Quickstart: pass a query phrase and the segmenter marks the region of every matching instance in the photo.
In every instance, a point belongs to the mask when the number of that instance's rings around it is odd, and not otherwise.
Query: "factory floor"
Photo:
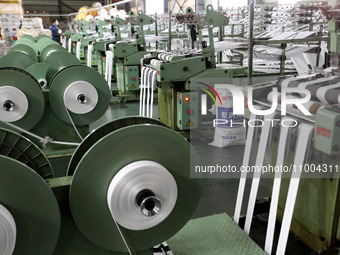
[[[226,213],[231,217],[233,216],[238,188],[239,179],[210,179],[204,179],[204,184],[201,199],[193,218],[197,218],[220,213]],[[243,156],[244,146],[239,146],[222,148],[213,147],[208,145],[211,141],[209,138],[196,140],[192,142],[199,154],[203,162],[211,160],[212,158],[218,162],[219,159],[228,159],[232,165],[241,165]],[[263,249],[264,245],[267,223],[266,221],[268,204],[267,198],[269,194],[270,184],[270,179],[263,179],[261,181],[258,193],[258,198],[265,198],[260,200],[255,210],[259,215],[255,216],[250,234],[251,238]],[[138,115],[139,111],[139,102],[118,102],[112,104],[107,112],[96,122],[89,128],[94,128],[111,119],[127,116]],[[286,255],[316,254],[295,237],[290,235],[286,252]],[[244,201],[248,201],[248,196],[251,184],[250,178],[247,182]],[[242,215],[245,215],[247,203],[243,202]],[[277,242],[279,231],[279,222],[276,232],[274,243]],[[158,115],[158,108],[156,104],[154,107],[154,116]],[[240,225],[244,224],[244,219],[241,218]],[[277,248],[274,245],[274,250]],[[331,254],[338,254],[336,253],[328,253]]]
[[[193,218],[202,217],[222,213],[226,213],[232,218],[235,206],[239,179],[204,179],[203,191],[200,202]],[[217,159],[226,159],[230,160],[231,164],[240,165],[242,161],[244,146],[229,147],[221,149],[207,145],[213,140],[205,139],[194,141],[196,149],[200,155],[203,161],[208,161],[212,158]],[[109,120],[132,115],[138,115],[139,111],[139,102],[118,102],[110,105],[109,110],[96,122],[92,124],[90,128],[95,128]],[[259,210],[257,210],[260,214],[254,217],[250,237],[263,249],[264,243],[267,223],[266,220],[267,215],[265,212],[268,204],[264,198],[263,203],[258,203]],[[285,255],[319,254],[312,251],[294,236],[290,235]],[[261,180],[258,195],[259,199],[268,197],[270,186],[270,180]],[[10,46],[0,43],[0,57],[6,53]],[[246,186],[245,196],[244,201],[248,201],[248,196],[251,183],[248,179]],[[274,243],[277,242],[279,231],[279,222],[276,231]],[[242,215],[245,215],[247,203],[243,203],[242,211]],[[154,116],[158,115],[157,103],[154,107]],[[338,254],[335,250],[324,254]],[[240,219],[240,225],[244,224],[244,219]],[[274,246],[273,252],[277,248]]]

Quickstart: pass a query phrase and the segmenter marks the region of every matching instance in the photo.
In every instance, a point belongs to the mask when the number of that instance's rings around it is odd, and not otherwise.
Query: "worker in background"
[[[56,41],[56,42],[60,43],[60,36],[62,35],[62,31],[58,28],[59,23],[57,19],[55,19],[54,18],[53,23],[49,29],[51,30],[52,40]]]

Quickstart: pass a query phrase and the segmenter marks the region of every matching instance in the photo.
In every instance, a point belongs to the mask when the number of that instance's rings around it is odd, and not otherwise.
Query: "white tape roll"
[[[4,86],[0,87],[0,121],[7,122],[14,122],[19,120],[23,118],[27,112],[28,108],[28,100],[25,94],[19,89],[15,87],[11,86]]]
[[[124,167],[115,175],[110,184],[107,195],[107,200],[109,208],[113,218],[123,227],[132,230],[143,230],[151,228],[159,224],[168,217],[176,204],[178,191],[176,181],[166,168],[158,163],[151,161],[137,161]],[[160,205],[158,213],[152,216],[146,216],[142,213],[141,208],[137,203],[137,197],[141,192],[147,190],[151,191],[154,195],[160,201]]]
[[[335,83],[337,84],[327,85],[329,86],[324,86],[318,89],[317,92],[317,97],[320,101],[321,102],[324,104],[328,104],[330,103],[326,100],[325,96],[328,90],[332,89],[336,89],[340,88],[340,83]]]
[[[307,88],[308,86],[312,85],[316,85],[320,83],[322,83],[327,81],[331,81],[335,78],[333,77],[331,78],[327,77],[325,78],[320,78],[313,80],[301,83],[298,86],[298,88],[302,90]],[[305,96],[304,93],[300,93],[300,94],[303,98]]]
[[[64,103],[67,108],[72,112],[78,114],[85,114],[91,112],[96,106],[98,102],[98,94],[96,88],[91,84],[85,81],[77,81],[72,83],[65,89],[64,94]]]
[[[157,64],[163,62],[161,61],[156,59],[152,59],[150,62],[151,65],[155,67],[157,67]]]
[[[9,211],[2,205],[0,203],[0,254],[3,255],[12,255],[15,247],[16,239],[16,231],[17,233],[15,221],[13,217]]]

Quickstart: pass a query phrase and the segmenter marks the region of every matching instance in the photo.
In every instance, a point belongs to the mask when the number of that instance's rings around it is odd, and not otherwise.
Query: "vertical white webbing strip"
[[[301,175],[301,171],[300,166],[303,167],[304,161],[306,155],[307,147],[310,141],[313,129],[313,126],[306,124],[300,124],[298,133],[297,144],[294,161],[294,166],[296,170],[295,174],[293,172],[288,191],[286,203],[282,223],[277,249],[277,255],[284,255],[287,243],[290,227],[295,205]]]

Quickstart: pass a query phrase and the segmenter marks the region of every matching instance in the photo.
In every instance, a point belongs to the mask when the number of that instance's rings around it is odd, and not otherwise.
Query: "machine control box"
[[[129,91],[134,91],[139,89],[139,67],[137,66],[126,66],[124,67],[126,86],[126,90]]]
[[[317,111],[316,120],[314,132],[314,146],[316,149],[329,155],[340,155],[340,105],[334,105],[330,107],[321,108]]]
[[[199,105],[198,92],[177,92],[176,98],[177,106],[177,128],[180,130],[184,130],[197,129],[198,127]]]

